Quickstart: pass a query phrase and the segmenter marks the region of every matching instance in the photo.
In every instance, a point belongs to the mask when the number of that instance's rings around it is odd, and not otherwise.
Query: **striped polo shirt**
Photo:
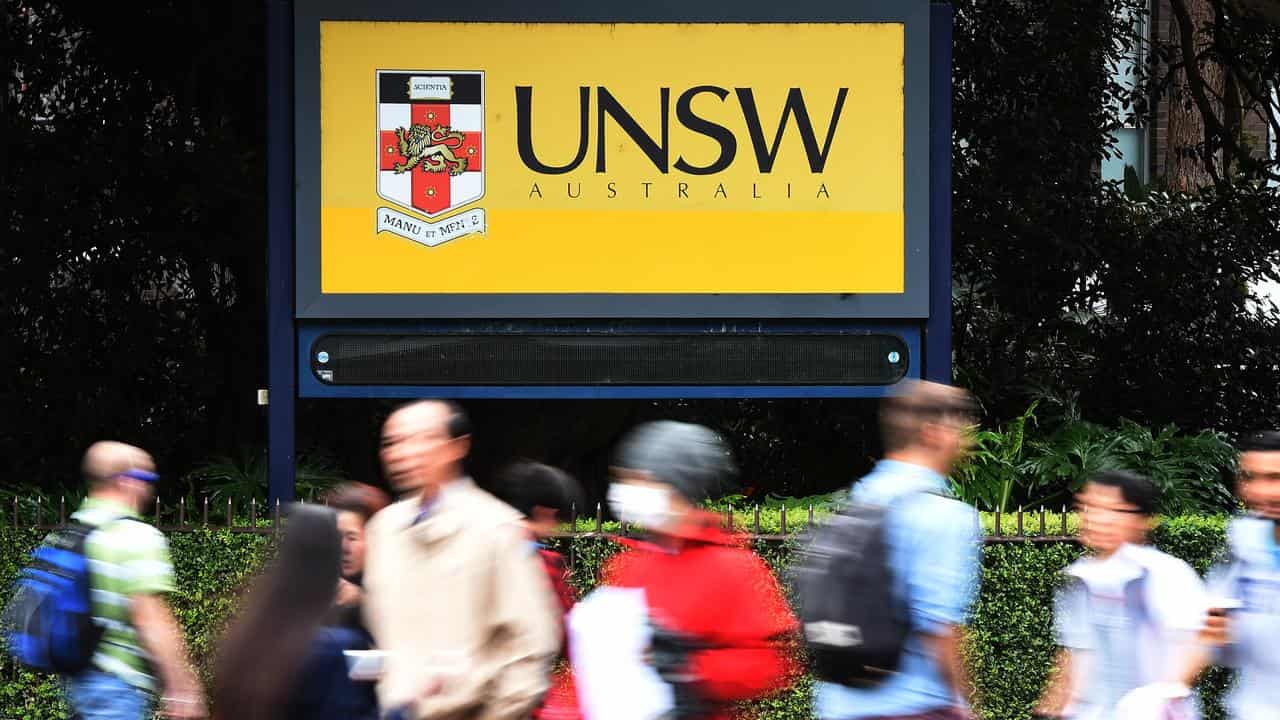
[[[88,498],[73,516],[76,520],[96,528],[86,540],[86,551],[91,573],[92,607],[95,622],[104,628],[104,635],[92,661],[97,669],[116,676],[134,686],[150,691],[155,690],[149,659],[142,647],[132,621],[130,598],[141,595],[168,594],[176,588],[166,538],[154,527],[142,521],[134,510],[118,503],[97,498]]]

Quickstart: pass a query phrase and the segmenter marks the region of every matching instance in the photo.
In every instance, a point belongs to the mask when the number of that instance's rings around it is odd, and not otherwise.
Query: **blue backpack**
[[[18,662],[31,670],[66,675],[75,675],[88,668],[103,634],[103,628],[93,622],[89,565],[85,550],[86,542],[95,527],[74,521],[69,526],[52,532],[34,552],[31,564],[22,571],[15,585],[13,596],[4,613],[3,632],[9,651]]]

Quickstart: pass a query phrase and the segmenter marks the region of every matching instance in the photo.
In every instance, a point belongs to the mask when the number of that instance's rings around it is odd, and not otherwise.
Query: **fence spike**
[[[35,515],[33,519],[33,528],[38,528],[42,517],[42,497],[36,497],[36,504]]]
[[[281,499],[277,497],[273,511],[273,533],[278,534],[280,526]]]
[[[232,500],[229,496],[227,499],[226,514],[226,527],[230,530],[233,526],[233,509]]]
[[[812,526],[814,522],[814,507],[811,503],[808,508],[808,525]]]
[[[209,498],[206,494],[203,498],[203,503],[202,524],[208,527]]]
[[[180,498],[179,505],[179,512],[178,525],[180,528],[185,526],[185,496]]]
[[[785,506],[781,508],[780,521],[780,535],[787,535],[787,509]]]
[[[155,500],[154,523],[157,529],[161,524],[161,502],[158,494]]]
[[[754,510],[753,530],[754,534],[759,535],[760,533],[760,505],[756,503]]]
[[[13,525],[15,529],[19,527],[19,501],[16,495],[13,499]]]
[[[602,531],[602,504],[598,502],[597,504],[595,520],[595,533],[600,534]]]
[[[1065,504],[1062,509],[1061,520],[1061,535],[1065,537],[1069,535],[1068,529],[1067,508]]]
[[[59,525],[61,526],[66,525],[66,500],[65,495],[60,496],[59,513]]]
[[[732,531],[734,526],[733,523],[733,509],[731,501],[727,506],[725,516],[725,524],[727,530]]]
[[[1043,537],[1046,532],[1046,524],[1045,509],[1042,504],[1039,509],[1039,535]]]
[[[250,515],[250,527],[257,527],[257,505],[256,498],[251,498]]]
[[[1024,536],[1023,519],[1023,508],[1019,506],[1016,517],[1017,536],[1020,537]]]
[[[995,512],[995,530],[994,535],[998,537],[1002,536],[1002,530],[1001,526],[1002,514],[998,508]]]

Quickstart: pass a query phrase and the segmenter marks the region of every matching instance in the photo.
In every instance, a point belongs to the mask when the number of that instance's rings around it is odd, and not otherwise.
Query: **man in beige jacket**
[[[412,720],[514,720],[526,718],[547,690],[550,667],[559,648],[560,629],[552,592],[529,539],[519,526],[520,514],[474,485],[461,471],[469,446],[469,429],[461,409],[448,402],[424,401],[401,407],[390,416],[383,427],[381,458],[392,488],[416,490],[374,517],[367,527],[368,547],[364,579],[366,620],[378,647],[389,653],[378,688],[382,709]]]

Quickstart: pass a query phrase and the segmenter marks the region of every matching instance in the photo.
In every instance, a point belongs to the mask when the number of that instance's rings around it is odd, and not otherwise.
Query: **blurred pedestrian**
[[[318,506],[296,505],[290,509],[277,554],[255,582],[220,646],[215,676],[214,711],[221,720],[374,720],[378,715],[373,685],[349,679],[345,651],[368,649],[367,637],[349,628],[327,626],[339,581],[341,543],[334,511]]]
[[[561,470],[544,464],[523,460],[512,464],[503,470],[499,477],[500,496],[524,516],[524,525],[533,541],[559,605],[560,613],[557,620],[562,622],[576,602],[576,594],[570,583],[570,573],[563,555],[547,547],[547,541],[557,533],[561,524],[571,520],[572,511],[581,501],[581,489],[573,478]],[[552,684],[542,703],[533,714],[534,720],[577,720],[580,716],[572,675],[567,667],[557,667],[552,679]],[[568,644],[562,634],[562,648]]]
[[[470,446],[470,430],[464,412],[446,401],[419,401],[400,408],[387,419],[383,429],[381,457],[391,486],[418,488],[418,492],[385,509],[369,522],[365,574],[365,617],[379,648],[388,652],[385,671],[378,687],[383,706],[393,716],[413,720],[483,718],[487,720],[526,718],[546,692],[551,664],[558,649],[559,627],[551,588],[515,510],[475,486],[461,471]]]
[[[979,570],[979,532],[976,511],[949,496],[948,473],[967,448],[975,420],[974,401],[964,390],[940,384],[921,382],[882,402],[880,418],[885,457],[853,487],[852,498],[856,503],[887,508],[882,528],[893,595],[901,600],[907,634],[898,658],[896,670],[880,681],[863,688],[823,681],[816,688],[816,715],[823,720],[850,720],[856,718],[913,718],[939,720],[967,717],[971,688],[963,661],[962,642],[964,624],[977,591]]]
[[[1067,568],[1068,582],[1055,601],[1055,635],[1060,649],[1053,677],[1038,708],[1039,717],[1084,720],[1129,720],[1129,711],[1116,710],[1121,701],[1134,708],[1178,697],[1165,688],[1178,680],[1196,646],[1196,636],[1207,614],[1208,604],[1204,585],[1194,570],[1184,562],[1145,544],[1157,510],[1158,491],[1149,479],[1126,471],[1103,471],[1090,479],[1076,498],[1081,520],[1079,539],[1090,553]],[[1192,711],[1190,702],[1181,703],[1179,718]]]
[[[1235,669],[1238,675],[1226,700],[1227,715],[1234,720],[1262,720],[1276,717],[1280,709],[1280,431],[1254,433],[1241,443],[1238,467],[1238,491],[1249,510],[1249,516],[1233,519],[1228,530],[1228,552],[1226,560],[1209,574],[1210,614],[1201,635],[1203,646],[1181,678],[1188,686],[1209,664],[1220,664]]]
[[[139,448],[116,442],[97,442],[84,455],[82,470],[88,482],[88,497],[71,519],[94,528],[85,541],[85,554],[89,563],[94,623],[104,629],[90,668],[66,683],[69,704],[82,720],[139,720],[149,716],[154,692],[159,688],[159,710],[163,716],[175,718],[202,718],[206,711],[202,688],[188,664],[182,634],[165,598],[176,589],[166,538],[154,527],[142,520],[140,514],[152,501],[158,476],[151,456]]]
[[[624,438],[618,450],[608,500],[615,515],[624,522],[640,526],[648,533],[644,540],[623,540],[626,549],[612,558],[602,574],[604,588],[639,591],[643,596],[651,640],[645,655],[670,698],[669,718],[708,720],[729,717],[733,704],[783,689],[796,674],[794,635],[797,623],[775,578],[762,560],[747,548],[743,538],[723,528],[719,516],[701,509],[698,504],[735,471],[729,449],[715,433],[702,426],[663,420],[642,425]],[[628,716],[628,695],[597,691],[581,692],[584,715],[594,720]],[[574,664],[580,687],[589,661],[580,662],[575,653]],[[581,646],[575,636],[574,653]]]
[[[366,551],[366,525],[370,518],[389,504],[389,499],[383,491],[364,483],[350,482],[338,487],[325,496],[325,504],[336,512],[338,529],[342,540],[341,562],[335,610],[336,624],[366,633],[362,615],[363,591],[363,579]]]
[[[577,599],[568,582],[569,572],[563,555],[547,547],[547,540],[557,533],[561,524],[569,521],[572,509],[580,502],[581,490],[575,480],[563,471],[544,464],[523,460],[512,464],[504,469],[499,476],[500,496],[523,516],[523,525],[533,540],[562,610],[567,613]]]

